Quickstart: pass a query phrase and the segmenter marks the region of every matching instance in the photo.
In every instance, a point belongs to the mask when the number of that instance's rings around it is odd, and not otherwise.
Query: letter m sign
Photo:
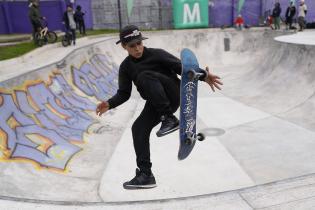
[[[173,11],[174,27],[177,28],[193,28],[208,27],[208,22],[209,18],[208,15],[208,0],[173,0]]]

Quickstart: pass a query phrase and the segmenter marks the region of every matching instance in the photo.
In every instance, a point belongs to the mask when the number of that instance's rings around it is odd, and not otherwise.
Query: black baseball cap
[[[124,44],[131,43],[144,40],[149,38],[147,38],[142,36],[142,34],[138,27],[133,25],[128,25],[121,29],[119,36],[120,38],[121,39],[117,41],[116,44],[122,43]]]

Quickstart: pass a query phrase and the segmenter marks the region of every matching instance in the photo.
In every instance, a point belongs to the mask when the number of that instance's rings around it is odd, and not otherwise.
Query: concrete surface
[[[314,32],[313,31],[305,30],[306,31],[296,33],[291,35],[281,36],[275,38],[276,41],[280,41],[280,42],[296,44],[303,45],[315,45],[314,34]]]
[[[130,128],[145,103],[135,91],[128,102],[100,118],[93,114],[96,104],[114,94],[117,87],[117,67],[127,53],[114,43],[116,37],[81,38],[75,47],[62,48],[57,44],[45,47],[19,58],[1,62],[0,97],[0,139],[1,162],[0,166],[1,194],[0,209],[223,209],[315,209],[314,188],[315,178],[314,151],[315,147],[314,94],[314,48],[305,37],[315,35],[313,31],[295,35],[263,29],[253,29],[242,31],[211,29],[145,33],[150,38],[144,42],[149,47],[161,47],[179,57],[181,48],[188,47],[195,52],[202,66],[208,65],[213,72],[221,76],[224,86],[222,91],[212,93],[206,83],[199,86],[198,129],[206,134],[207,140],[197,144],[190,157],[184,161],[177,161],[178,133],[174,133],[162,138],[155,137],[158,126],[153,130],[151,137],[151,152],[154,172],[159,187],[150,190],[124,191],[121,184],[134,176],[136,166]],[[230,51],[224,51],[224,39],[230,39]],[[283,34],[289,43],[277,40]]]

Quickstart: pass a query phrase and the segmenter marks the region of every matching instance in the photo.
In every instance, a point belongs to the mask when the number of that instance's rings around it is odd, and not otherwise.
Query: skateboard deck
[[[179,132],[180,138],[180,143],[178,155],[178,159],[181,160],[187,158],[193,149],[197,140],[203,141],[205,136],[201,133],[196,134],[196,125],[197,103],[198,83],[199,77],[204,76],[207,72],[204,70],[199,68],[199,64],[197,59],[194,53],[186,48],[181,51],[182,72],[181,76],[180,95],[180,128]]]

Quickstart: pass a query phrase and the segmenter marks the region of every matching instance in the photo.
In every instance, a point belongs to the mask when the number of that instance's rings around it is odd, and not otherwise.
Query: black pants
[[[69,43],[71,44],[70,40],[71,41],[73,42],[74,45],[75,43],[75,41],[77,37],[76,38],[76,33],[75,29],[67,28],[66,31],[67,29],[66,34],[68,40],[69,38]]]
[[[86,34],[85,29],[85,22],[83,21],[78,21],[77,24],[78,24],[78,28],[80,33],[81,34],[85,35]]]
[[[291,17],[287,17],[286,22],[286,23],[289,27],[289,29],[292,29],[293,18]]]
[[[31,20],[32,28],[32,35],[33,41],[36,45],[36,40],[35,36],[36,32],[39,32],[39,30],[41,26],[41,25],[32,21]]]
[[[77,42],[76,41],[76,30],[74,29],[70,29],[71,34],[73,43]]]
[[[166,114],[171,114],[175,112],[178,108],[180,103],[180,83],[179,81],[161,74],[153,72],[144,72],[138,75],[137,82],[137,87],[140,94],[146,101],[145,106],[140,115],[133,124],[132,129],[133,141],[137,159],[137,165],[139,169],[145,173],[150,174],[151,170],[152,164],[150,160],[150,145],[149,140],[152,129],[160,122],[161,115]]]
[[[300,27],[300,30],[304,30],[306,26],[305,25],[305,18],[300,16],[299,18],[298,16],[298,23]]]

